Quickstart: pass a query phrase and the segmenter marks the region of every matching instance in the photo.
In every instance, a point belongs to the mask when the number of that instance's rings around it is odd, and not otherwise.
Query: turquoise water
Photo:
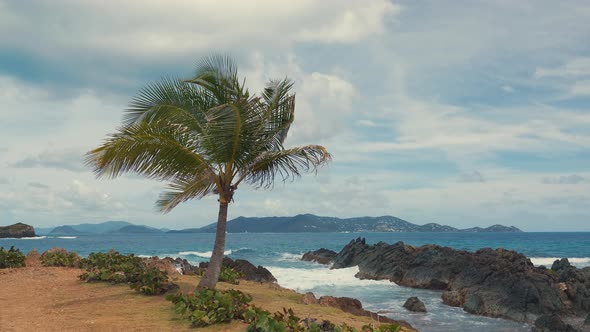
[[[266,267],[275,275],[282,286],[301,291],[312,291],[317,295],[351,296],[360,299],[368,310],[381,311],[394,318],[406,320],[422,331],[514,331],[529,331],[531,327],[510,321],[470,315],[457,308],[452,308],[442,304],[439,292],[400,287],[387,281],[367,281],[354,278],[357,268],[331,270],[321,265],[299,261],[302,253],[322,247],[338,251],[351,240],[358,237],[365,237],[368,243],[384,242],[393,243],[401,241],[414,245],[432,243],[472,251],[485,247],[497,248],[501,247],[522,252],[536,264],[550,265],[556,258],[568,257],[573,264],[579,267],[590,266],[590,233],[278,233],[229,233],[227,237],[226,254],[233,258],[241,258]],[[31,239],[0,239],[0,246],[7,247],[13,245],[25,252],[35,248],[41,251],[58,246],[86,255],[94,251],[104,251],[115,249],[123,253],[133,253],[138,255],[182,257],[195,263],[208,260],[213,244],[213,234],[135,234],[131,235],[99,235],[68,237],[43,236]],[[417,296],[424,301],[429,312],[421,314],[407,312],[402,306],[409,296]]]

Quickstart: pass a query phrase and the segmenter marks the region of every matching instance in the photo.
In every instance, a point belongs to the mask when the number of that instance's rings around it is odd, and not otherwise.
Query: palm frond
[[[189,128],[198,134],[203,134],[206,120],[206,111],[214,105],[214,98],[207,91],[203,91],[192,84],[173,78],[167,78],[157,82],[152,83],[141,89],[131,102],[123,117],[123,125],[129,125],[144,121],[150,122],[154,121],[165,120],[171,123],[179,123]]]
[[[166,121],[158,121],[154,122],[144,122],[124,127],[107,139],[103,145],[89,152],[86,156],[86,164],[92,166],[95,173],[99,177],[105,176],[113,178],[127,172],[133,172],[151,178],[164,180],[214,169],[207,160],[207,156],[199,152],[199,146],[189,130],[181,126],[172,124]]]
[[[177,178],[167,186],[168,190],[162,193],[155,205],[164,213],[168,213],[179,204],[188,200],[195,198],[199,199],[213,193],[217,190],[215,178],[215,173],[208,171],[184,178]]]
[[[232,58],[228,56],[217,54],[213,54],[202,59],[197,65],[197,69],[194,77],[186,82],[194,83],[207,90],[216,98],[218,104],[227,104],[248,94],[244,87],[244,84],[240,84],[237,71],[237,66]]]
[[[329,152],[323,146],[317,145],[306,145],[308,146],[299,147],[277,151],[268,151],[259,155],[247,169],[242,170],[241,177],[236,183],[242,182],[242,180],[259,188],[263,187],[266,188],[272,187],[277,176],[278,176],[284,181],[301,176],[301,172],[315,172],[320,167],[328,163],[332,158]]]

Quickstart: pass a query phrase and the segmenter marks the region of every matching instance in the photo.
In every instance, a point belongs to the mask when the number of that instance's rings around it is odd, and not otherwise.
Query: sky
[[[332,164],[292,182],[276,184],[272,190],[255,190],[241,185],[229,210],[229,219],[241,216],[288,216],[303,213],[342,217],[393,215],[418,224],[434,222],[459,227],[488,226],[497,223],[516,226],[527,231],[590,231],[590,5],[589,1],[514,0],[400,0],[304,0],[292,1],[256,0],[82,1],[72,0],[32,1],[0,0],[0,225],[18,221],[42,227],[119,219],[157,227],[175,228],[198,227],[216,221],[218,205],[215,197],[186,202],[165,216],[156,211],[155,203],[165,184],[130,174],[113,180],[99,179],[83,164],[84,153],[97,146],[118,127],[128,103],[142,86],[168,76],[190,78],[199,59],[214,52],[233,55],[251,92],[260,91],[268,79],[289,77],[295,81],[296,117],[286,145],[322,144],[334,155]]]

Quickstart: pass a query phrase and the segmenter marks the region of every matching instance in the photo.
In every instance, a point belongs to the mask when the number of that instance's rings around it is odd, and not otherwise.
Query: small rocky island
[[[34,228],[32,226],[21,223],[17,223],[12,225],[6,226],[0,226],[0,238],[15,238],[32,237],[36,236]]]
[[[372,245],[366,244],[365,239],[358,238],[352,241],[335,255],[324,250],[307,253],[306,260],[326,263],[326,257],[332,257],[328,263],[335,269],[358,266],[359,270],[356,277],[361,279],[388,280],[402,286],[427,289],[442,290],[442,299],[445,304],[462,308],[468,313],[509,319],[534,325],[540,331],[590,331],[590,267],[579,269],[571,265],[566,258],[554,262],[550,269],[534,266],[527,257],[515,251],[485,248],[474,252],[463,251],[436,245],[426,245],[417,247],[398,242],[392,245],[382,242]]]

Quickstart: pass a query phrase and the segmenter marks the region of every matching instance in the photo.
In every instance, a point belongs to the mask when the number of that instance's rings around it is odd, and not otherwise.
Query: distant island
[[[523,232],[514,226],[495,225],[485,228],[477,227],[465,229],[458,229],[450,226],[433,223],[418,225],[392,216],[343,218],[317,216],[312,214],[302,214],[291,217],[239,217],[229,221],[227,225],[227,233],[242,233],[246,232],[257,233],[266,232],[277,233],[282,232],[286,233],[293,232],[412,232]],[[203,227],[169,231],[169,233],[214,233],[217,224],[213,223]]]
[[[32,237],[36,236],[34,229],[32,226],[21,223],[17,223],[12,225],[6,226],[0,226],[0,238],[15,238]]]
[[[419,225],[391,216],[343,218],[318,216],[311,214],[302,214],[290,217],[239,217],[229,221],[227,225],[227,232],[232,233],[283,233],[306,232],[348,232],[352,233],[365,232],[523,232],[514,226],[494,225],[486,228],[476,227],[464,229],[458,229],[450,226],[433,223]],[[160,233],[215,233],[216,222],[203,227],[178,230],[172,230],[165,228],[160,229],[142,225],[137,225],[124,221],[108,221],[103,223],[93,224],[66,225],[53,228],[36,228],[37,234],[50,235],[131,234]]]
[[[50,235],[80,235],[103,234],[125,234],[148,233],[163,233],[169,231],[169,229],[159,229],[142,225],[137,225],[124,221],[108,221],[103,223],[91,224],[87,223],[75,225],[65,225],[52,228],[36,228],[37,234]]]

